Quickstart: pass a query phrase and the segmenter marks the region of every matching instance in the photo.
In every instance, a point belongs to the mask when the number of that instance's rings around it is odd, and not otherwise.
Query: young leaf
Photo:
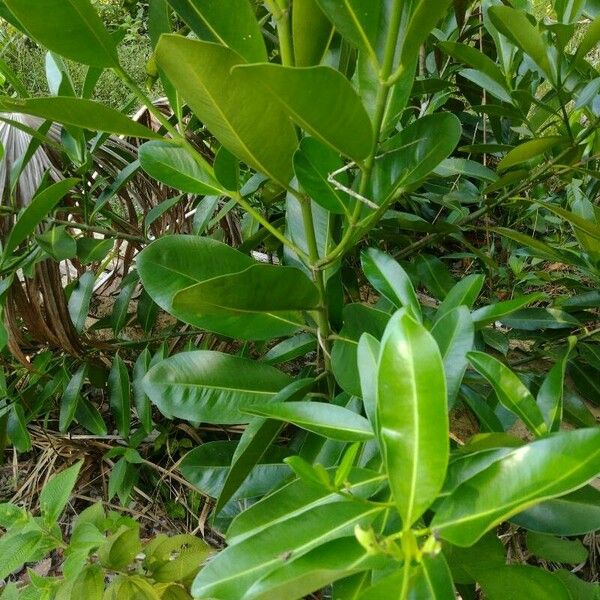
[[[75,373],[70,380],[61,398],[60,404],[59,431],[65,432],[75,417],[77,409],[79,396],[87,371],[87,365],[83,364]]]
[[[541,412],[533,397],[527,388],[513,372],[496,358],[482,352],[475,351],[468,354],[468,358],[478,372],[486,378],[494,390],[500,403],[519,417],[536,437],[546,434],[548,430]]]
[[[600,429],[580,429],[572,431],[557,433],[530,443],[515,450],[502,459],[493,463],[490,467],[461,484],[451,495],[444,500],[437,510],[431,526],[444,539],[458,546],[468,546],[474,543],[489,529],[523,510],[540,502],[565,494],[582,486],[600,473]]]
[[[88,0],[6,0],[6,4],[13,14],[27,30],[28,34],[42,45],[62,56],[81,63],[97,67],[118,67],[119,63],[115,44],[105,28],[100,18]]]
[[[122,280],[120,291],[114,303],[110,319],[114,334],[117,337],[127,322],[128,310],[131,299],[138,283],[139,277],[137,271],[132,271]]]
[[[328,438],[349,442],[366,440],[373,438],[373,432],[367,420],[359,415],[345,408],[330,404],[318,402],[287,402],[285,403],[272,403],[264,405],[254,405],[245,409],[244,412],[268,418],[292,423],[302,428]]]
[[[153,402],[165,415],[192,421],[223,424],[248,422],[249,418],[241,412],[241,408],[263,403],[271,398],[291,381],[289,376],[268,365],[246,359],[211,351],[197,351],[178,354],[163,361],[150,369],[143,381],[143,389]]]
[[[129,376],[125,364],[118,354],[114,358],[108,381],[110,406],[116,421],[119,433],[125,440],[129,437],[131,421],[131,409],[130,386]]]
[[[448,293],[439,307],[435,319],[437,323],[443,316],[455,308],[464,305],[471,309],[480,293],[485,279],[484,275],[478,274],[473,274],[461,279]]]
[[[378,430],[377,419],[377,367],[380,351],[380,342],[370,334],[364,333],[360,338],[357,351],[357,365],[359,373],[363,404],[365,412],[374,431]]]
[[[41,513],[47,523],[55,523],[58,519],[64,510],[75,485],[83,462],[81,461],[66,469],[57,475],[53,476],[46,484],[40,494],[40,507]]]
[[[540,293],[534,293],[528,295],[486,306],[473,311],[472,316],[474,322],[478,328],[488,325],[528,305],[541,299],[544,295]]]
[[[443,364],[437,344],[429,332],[412,318],[407,309],[402,309],[392,317],[382,338],[378,369],[377,415],[379,443],[390,481],[390,487],[401,517],[404,529],[408,529],[433,502],[443,485],[449,453],[448,434],[447,398]]]

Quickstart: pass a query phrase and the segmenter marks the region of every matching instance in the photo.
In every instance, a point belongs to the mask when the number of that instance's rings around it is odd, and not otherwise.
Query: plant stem
[[[403,572],[401,592],[398,600],[406,600],[408,596],[411,570],[410,558],[405,558],[403,568]]]
[[[8,417],[5,413],[0,419],[0,465],[3,465],[5,461],[5,457],[4,455],[7,444],[8,439],[7,438],[7,433]]]
[[[295,64],[291,29],[290,29],[289,6],[287,0],[267,0],[265,3],[272,14],[276,22],[280,48],[281,64],[287,66],[292,66]]]
[[[82,231],[88,231],[102,234],[116,238],[134,242],[145,243],[148,241],[146,237],[127,234],[100,227],[93,226],[82,223],[57,219],[51,219],[53,224],[61,225],[71,229],[78,229]]]

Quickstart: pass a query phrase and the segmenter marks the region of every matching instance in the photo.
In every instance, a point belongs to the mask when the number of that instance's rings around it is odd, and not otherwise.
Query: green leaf
[[[543,502],[528,509],[511,518],[511,521],[529,530],[556,535],[567,536],[582,535],[600,529],[600,491],[590,485],[588,485],[566,495]]]
[[[318,547],[306,554],[290,561],[253,584],[242,598],[250,600],[271,600],[276,597],[288,600],[304,598],[337,580],[355,573],[377,566],[386,560],[380,556],[368,555],[354,537],[346,537],[331,541]]]
[[[98,409],[85,398],[79,398],[77,405],[75,417],[78,423],[88,431],[94,435],[101,436],[105,436],[107,433],[107,427]]]
[[[118,432],[125,439],[129,437],[131,421],[131,410],[130,383],[127,368],[118,353],[114,358],[108,380],[109,392],[109,398],[111,410],[116,421]]]
[[[4,257],[10,256],[20,243],[26,240],[28,236],[32,234],[45,217],[50,213],[79,180],[73,178],[60,181],[51,185],[35,195],[28,206],[24,210],[17,220],[9,234],[4,247]]]
[[[372,196],[376,203],[380,204],[402,191],[415,186],[426,178],[457,146],[461,136],[462,127],[457,117],[450,113],[437,113],[420,118],[409,125],[387,143],[386,148],[387,152],[376,160],[372,178]]]
[[[27,30],[28,34],[42,45],[62,56],[81,63],[97,67],[118,67],[119,63],[115,44],[108,33],[98,15],[88,0],[6,0],[5,3],[14,15]]]
[[[593,48],[597,46],[600,41],[600,16],[596,16],[596,17],[586,30],[577,49],[576,57],[580,59],[585,57]]]
[[[532,433],[538,437],[544,435],[548,430],[541,412],[535,400],[529,391],[514,372],[497,359],[483,352],[475,351],[468,354],[468,359],[479,373],[484,376],[492,387],[500,403],[520,418]]]
[[[506,92],[510,91],[506,87],[506,79],[497,64],[489,57],[472,46],[460,43],[448,41],[445,41],[438,44],[447,54],[483,73],[489,78],[493,80],[499,85],[505,88]]]
[[[544,418],[544,420],[549,431],[558,431],[562,422],[563,408],[563,398],[564,382],[567,364],[570,354],[577,340],[575,337],[569,337],[568,348],[563,358],[556,362],[553,368],[547,374],[538,392],[536,401]]]
[[[361,391],[361,395],[365,412],[374,431],[378,431],[377,416],[377,367],[380,351],[380,342],[370,334],[364,333],[360,338],[357,350],[357,364],[359,375]]]
[[[113,309],[110,316],[111,326],[116,337],[121,331],[127,323],[128,311],[129,305],[138,283],[139,277],[136,271],[132,271],[123,278],[121,284],[121,288],[117,297],[113,305]]]
[[[395,314],[387,325],[381,344],[378,371],[377,413],[379,442],[390,481],[390,487],[405,529],[409,528],[433,502],[443,485],[449,453],[448,436],[447,398],[443,364],[437,344],[429,332],[412,318],[407,309],[402,309]]]
[[[470,309],[474,304],[482,289],[485,279],[484,275],[478,274],[472,274],[462,279],[457,283],[453,287],[448,293],[439,307],[436,314],[436,322],[440,320],[445,314],[458,307],[463,305]]]
[[[141,167],[152,177],[168,186],[190,194],[201,195],[220,195],[224,193],[223,187],[217,182],[212,173],[208,172],[203,165],[196,161],[186,149],[172,142],[162,141],[145,142],[139,149],[138,154]]]
[[[396,260],[389,255],[374,248],[370,248],[361,253],[361,264],[366,277],[376,290],[398,308],[406,307],[416,319],[420,321],[422,317],[420,304],[409,276]]]
[[[10,413],[9,411],[6,429],[7,433],[15,448],[19,452],[27,452],[31,450],[32,446],[31,436],[28,431],[23,407],[17,403],[12,403]]]
[[[550,597],[554,600],[570,600],[570,595],[562,582],[551,573],[535,567],[522,565],[512,565],[496,568],[481,572],[478,577],[478,581],[488,600],[506,600],[510,598],[527,598],[531,600],[546,600]]]
[[[91,238],[81,237],[76,240],[77,246],[77,254],[81,263],[85,265],[104,260],[113,247],[114,245],[114,240],[110,238],[105,239],[92,237]]]
[[[99,565],[88,565],[81,573],[74,582],[72,590],[72,597],[84,597],[88,600],[102,600],[105,586],[104,579],[104,573],[102,569]]]
[[[506,553],[502,543],[495,533],[491,532],[484,536],[476,543],[469,547],[463,548],[446,543],[443,544],[443,552],[449,565],[455,583],[460,584],[468,584],[475,583],[478,571],[484,571],[493,567],[503,567],[506,563]]]
[[[382,507],[346,502],[333,502],[316,508],[303,516],[302,520],[290,519],[274,525],[250,538],[230,546],[214,558],[197,576],[192,587],[192,595],[202,597],[217,597],[223,600],[239,600],[241,590],[246,590],[259,579],[285,565],[288,556],[299,557],[331,540],[351,535],[356,525],[368,526],[382,511]]]
[[[88,315],[90,302],[93,292],[95,280],[95,276],[93,272],[87,270],[79,279],[76,286],[72,292],[68,302],[68,308],[70,316],[76,331],[82,332]]]
[[[475,310],[472,314],[473,321],[478,329],[501,319],[528,305],[541,299],[544,295],[540,293],[534,293],[528,295],[486,306]]]
[[[226,441],[206,442],[188,453],[180,463],[181,474],[203,494],[217,499],[221,494],[229,472],[236,446],[236,442]],[[237,490],[233,498],[238,500],[263,496],[292,475],[290,469],[284,462],[284,458],[288,453],[283,449],[273,446],[265,454],[258,463],[250,472],[247,478]]]
[[[320,8],[317,0],[297,0],[292,3],[292,28],[294,55],[296,67],[304,67],[318,65],[323,59],[329,45],[333,32],[332,24]]]
[[[435,556],[424,554],[411,579],[407,600],[419,600],[422,598],[427,598],[433,600],[455,600],[456,596],[450,570],[442,553],[439,553]]]
[[[178,354],[163,361],[151,368],[143,381],[143,388],[152,401],[166,416],[184,419],[195,422],[202,422],[220,424],[248,422],[248,417],[242,413],[240,409],[257,404],[261,404],[270,399],[291,381],[289,376],[268,365],[250,360],[210,351],[196,351]]]
[[[493,25],[504,35],[532,58],[547,78],[554,82],[556,81],[556,74],[549,56],[550,53],[538,28],[531,24],[525,12],[506,6],[492,6],[488,11],[488,16]]]
[[[371,122],[361,101],[351,84],[339,71],[327,66],[306,67],[301,69],[272,64],[257,64],[237,67],[234,71],[247,87],[257,89],[264,87],[276,98],[288,116],[314,137],[357,162],[367,157],[373,143],[373,134]]]
[[[69,426],[75,417],[80,391],[86,375],[87,369],[87,365],[83,364],[75,373],[70,380],[61,398],[60,403],[59,431],[63,433],[66,432]]]
[[[268,58],[260,27],[256,19],[253,6],[249,0],[229,0],[225,2],[208,2],[204,0],[168,0],[171,5],[199,38],[217,42],[232,49],[249,62],[266,62]]]
[[[55,523],[65,509],[77,480],[83,461],[81,461],[53,476],[46,484],[41,491],[39,500],[41,513],[47,523]]]
[[[566,210],[559,206],[545,202],[538,202],[542,207],[560,217],[570,223],[576,233],[584,234],[595,240],[600,240],[600,226],[595,222],[587,219],[573,212]]]
[[[343,308],[343,327],[333,345],[331,359],[333,372],[338,383],[343,390],[355,396],[361,396],[361,385],[357,368],[357,357],[358,341],[363,333],[368,333],[376,339],[380,339],[390,318],[389,314],[380,310],[361,304],[349,304]]]
[[[600,584],[596,583],[589,583],[579,578],[571,572],[561,568],[560,570],[553,572],[554,576],[560,580],[568,590],[570,595],[571,600],[600,600]]]
[[[498,171],[503,171],[515,166],[523,166],[523,163],[549,151],[559,145],[567,143],[568,139],[562,136],[550,136],[529,140],[519,145],[508,153],[500,162],[497,167]]]
[[[580,540],[568,540],[545,534],[533,532],[527,532],[526,542],[528,550],[537,557],[549,561],[574,565],[586,562],[589,552]]]
[[[556,433],[530,443],[517,449],[459,486],[438,508],[431,526],[443,538],[458,546],[467,546],[473,544],[489,529],[523,510],[540,502],[574,491],[596,476],[600,471],[600,429],[580,429],[572,431]]]
[[[260,93],[255,87],[246,85],[240,78],[241,69],[232,68],[243,63],[243,59],[231,49],[211,43],[187,39],[174,35],[163,35],[157,47],[156,55],[158,63],[186,100],[196,115],[229,151],[252,167],[286,187],[292,177],[292,157],[297,145],[296,135],[292,124],[275,99]],[[277,137],[271,134],[277,130]]]
[[[320,506],[330,503],[339,501],[341,497],[338,493],[325,488],[308,485],[303,481],[296,479],[254,504],[235,518],[229,528],[227,535],[229,545],[233,545],[267,530],[276,524],[282,523],[290,519],[303,519],[305,513],[310,513]],[[348,481],[346,491],[359,498],[368,498],[381,489],[386,476],[370,470],[354,468],[347,477]]]
[[[249,413],[271,419],[293,423],[299,427],[328,438],[349,442],[366,440],[373,438],[373,432],[367,420],[359,415],[343,407],[319,402],[288,402],[263,405],[254,405],[243,411]]]
[[[524,308],[511,313],[510,316],[501,319],[501,322],[507,327],[515,329],[530,331],[535,331],[541,329],[573,329],[581,326],[580,321],[575,317],[564,311],[553,308]]]
[[[452,407],[455,402],[468,364],[467,353],[473,349],[475,334],[473,322],[467,307],[463,305],[453,309],[445,314],[441,319],[437,320],[431,332],[439,347],[443,362],[447,388],[449,406]]]
[[[217,515],[249,475],[252,469],[261,459],[267,450],[276,440],[283,426],[282,422],[266,419],[253,419],[244,431],[234,454],[228,474],[214,509]],[[271,398],[271,403],[302,399],[315,383],[312,379],[301,379],[292,382]]]
[[[28,114],[52,121],[86,129],[131,137],[148,138],[156,138],[161,137],[144,126],[131,120],[127,115],[95,101],[78,98],[64,97],[30,98],[16,98],[0,97],[0,112]]]
[[[251,258],[224,244],[211,239],[191,236],[167,236],[156,241],[142,251],[137,260],[140,276],[146,290],[158,305],[182,320],[205,329],[240,339],[268,339],[293,333],[303,325],[303,317],[299,311],[315,309],[319,302],[317,288],[299,269],[258,263]]]
[[[77,255],[77,246],[75,241],[67,232],[65,226],[55,226],[50,228],[43,233],[36,236],[36,240],[41,248],[55,260],[60,261],[72,258]]]
[[[306,137],[301,140],[299,148],[294,155],[294,170],[299,183],[303,190],[318,204],[327,210],[335,214],[347,214],[349,211],[348,207],[351,203],[350,196],[335,188],[328,180],[329,176],[343,167],[343,163],[337,154],[314,138]],[[345,184],[343,176],[339,175],[335,178]]]
[[[487,74],[477,70],[471,69],[463,69],[460,73],[461,76],[477,85],[488,92],[496,98],[503,102],[512,104],[512,99],[510,93],[505,89],[507,84],[501,85],[494,79],[490,78]]]
[[[0,579],[4,579],[16,570],[20,570],[25,563],[35,554],[42,541],[44,535],[42,531],[32,531],[19,535],[3,536],[0,540]]]
[[[272,365],[281,364],[302,356],[316,349],[317,341],[313,335],[305,332],[286,339],[271,348],[262,358],[262,362]]]
[[[141,543],[139,537],[139,527],[137,526],[121,525],[115,533],[108,537],[106,541],[98,550],[98,557],[102,565],[114,570],[121,570],[126,568],[135,558],[141,552]]]
[[[443,262],[437,257],[425,254],[421,254],[416,261],[416,265],[417,275],[421,283],[436,299],[443,300],[456,283],[456,282]]]
[[[137,414],[141,425],[148,434],[152,431],[152,412],[150,400],[144,390],[143,383],[143,379],[149,370],[151,358],[149,349],[146,347],[137,358],[133,368],[132,379],[132,392]]]

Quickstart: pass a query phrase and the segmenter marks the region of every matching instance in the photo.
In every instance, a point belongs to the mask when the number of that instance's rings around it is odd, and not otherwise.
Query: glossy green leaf
[[[262,173],[287,186],[292,177],[292,156],[298,144],[293,126],[275,98],[266,93],[259,93],[254,86],[248,86],[240,77],[241,69],[232,68],[243,63],[243,59],[232,50],[216,44],[188,39],[174,35],[163,35],[157,47],[156,55],[158,63],[188,103],[196,115],[231,153]],[[277,130],[277,137],[271,134]]]
[[[257,419],[252,420],[244,431],[232,459],[231,465],[214,509],[217,514],[226,504],[248,476],[252,469],[262,458],[271,444],[275,442],[283,426],[281,422],[269,419]],[[315,383],[312,379],[301,379],[292,382],[271,398],[271,403],[284,402],[302,399]]]
[[[51,477],[42,490],[39,498],[41,514],[48,523],[55,523],[66,507],[70,496],[76,483],[83,462],[81,461]]]
[[[448,293],[439,307],[436,314],[436,321],[439,321],[445,314],[458,307],[463,305],[470,309],[474,304],[482,289],[485,277],[479,274],[473,274],[467,276],[456,283],[452,289]]]
[[[596,476],[600,471],[600,429],[580,429],[572,431],[557,433],[530,443],[517,449],[459,486],[438,508],[431,526],[441,537],[458,546],[467,546],[474,543],[489,529],[516,514],[540,502],[574,491]]]
[[[4,246],[4,252],[5,256],[10,256],[20,243],[26,240],[28,236],[32,234],[41,221],[50,213],[79,180],[71,178],[53,184],[36,194],[31,201],[18,218],[15,224],[9,234]]]
[[[238,67],[233,71],[248,88],[259,88],[264,87],[276,98],[287,115],[314,137],[357,162],[367,157],[372,145],[373,135],[371,122],[361,101],[350,83],[340,72],[325,66],[294,68],[271,64],[259,64]]]
[[[75,417],[80,391],[86,375],[86,365],[82,365],[71,378],[64,391],[60,401],[59,429],[62,433],[66,432],[69,426]]]
[[[496,568],[481,572],[478,577],[478,581],[488,600],[520,600],[525,597],[531,600],[545,600],[550,597],[554,600],[570,600],[570,595],[563,583],[550,572],[528,565],[512,565]]]
[[[361,396],[361,385],[357,368],[357,357],[358,341],[363,333],[368,333],[376,339],[380,339],[390,318],[390,314],[362,304],[349,304],[343,308],[343,320],[344,324],[339,334],[339,338],[335,340],[332,350],[332,369],[336,379],[341,388],[352,395]]]
[[[131,410],[130,383],[127,369],[123,361],[119,355],[115,355],[108,380],[109,392],[109,398],[111,410],[116,421],[118,432],[124,438],[128,438],[130,432],[131,420]]]
[[[478,328],[488,325],[503,318],[528,305],[541,299],[544,295],[540,293],[535,293],[490,305],[477,309],[471,314],[474,322]]]
[[[372,178],[372,196],[376,203],[380,204],[387,199],[393,197],[403,190],[414,186],[426,178],[442,161],[448,157],[458,144],[462,130],[460,122],[452,113],[438,113],[423,117],[409,125],[389,141],[386,148],[387,152],[376,160]]]
[[[186,454],[180,464],[180,469],[183,476],[203,494],[216,498],[221,494],[229,472],[236,446],[236,442],[226,441],[216,441],[203,444]],[[253,498],[262,496],[281,484],[283,480],[290,477],[291,471],[283,461],[288,452],[274,446],[267,450],[256,466],[251,470],[243,484],[238,488],[233,497],[237,499]]]
[[[318,204],[327,210],[335,214],[341,214],[348,213],[348,206],[351,200],[350,196],[334,187],[327,179],[330,175],[344,166],[340,157],[332,150],[313,138],[307,137],[301,141],[298,151],[294,154],[294,170],[299,183],[303,190]],[[343,175],[338,175],[335,179],[346,184]]]
[[[132,377],[132,394],[138,417],[141,425],[146,432],[150,433],[152,430],[152,412],[150,400],[144,390],[143,384],[143,380],[150,367],[151,358],[149,349],[146,347],[139,355],[136,360],[133,368]]]
[[[580,540],[568,540],[545,534],[533,532],[527,532],[526,542],[528,550],[537,557],[549,561],[574,565],[583,563],[587,560],[589,553]]]
[[[500,172],[515,166],[522,166],[524,162],[528,161],[551,150],[556,147],[569,141],[561,136],[550,136],[541,138],[533,139],[520,144],[515,148],[506,154],[506,155],[500,162],[497,167]]]
[[[195,351],[181,353],[162,361],[150,369],[143,381],[144,391],[164,415],[196,422],[202,422],[222,424],[249,422],[249,417],[241,412],[241,408],[264,403],[291,382],[290,377],[270,366],[262,363],[211,351]]]
[[[574,212],[566,210],[559,206],[546,202],[540,202],[539,204],[544,208],[570,223],[576,233],[583,234],[590,237],[593,240],[600,240],[600,226],[595,221],[587,219]]]
[[[499,85],[506,88],[506,79],[501,70],[493,60],[485,54],[474,47],[462,43],[445,41],[438,44],[447,54],[483,73],[493,80]]]
[[[0,112],[18,113],[36,116],[55,122],[91,130],[139,138],[156,138],[161,137],[144,126],[132,120],[125,114],[95,101],[78,98],[64,97],[29,98],[18,98],[0,97]]]
[[[447,398],[443,364],[437,344],[429,332],[412,318],[407,309],[402,309],[393,316],[386,328],[382,341],[378,367],[377,416],[379,442],[390,480],[390,487],[405,529],[413,524],[433,502],[442,487],[449,455],[448,434]]]
[[[572,361],[569,365],[569,374],[577,390],[583,398],[597,405],[600,405],[600,381],[598,377],[598,373],[595,369],[591,369],[589,366],[578,361]]]
[[[98,67],[117,67],[119,63],[115,44],[89,0],[6,0],[6,5],[34,39],[44,46],[62,56],[81,63]]]
[[[219,43],[232,49],[249,62],[267,62],[267,54],[261,31],[255,16],[253,8],[249,0],[208,1],[204,0],[168,0],[171,5],[198,37]]]
[[[75,241],[67,232],[65,226],[55,226],[50,228],[43,233],[36,236],[36,240],[41,248],[55,260],[60,261],[72,258],[77,254],[77,246]]]
[[[337,580],[353,573],[376,567],[385,562],[383,558],[368,555],[362,546],[358,543],[354,537],[345,537],[327,543],[296,559],[292,559],[286,564],[253,584],[242,598],[250,600],[270,600],[276,597],[288,600],[301,599]]]
[[[438,300],[443,300],[456,283],[455,280],[446,266],[439,258],[426,254],[421,254],[416,261],[416,271],[421,284]]]
[[[366,440],[373,437],[373,432],[367,420],[359,415],[343,407],[321,402],[287,402],[285,403],[273,403],[265,405],[255,405],[243,411],[255,415],[295,424],[299,427],[328,438],[351,442]]]
[[[81,237],[76,240],[77,250],[77,256],[81,263],[86,265],[104,260],[113,247],[114,245],[114,239],[111,238]]]
[[[376,290],[398,308],[407,307],[415,319],[421,320],[421,307],[410,278],[401,265],[388,254],[374,248],[370,248],[361,253],[361,264],[366,277]]]
[[[600,529],[600,491],[592,486],[588,485],[566,495],[540,503],[512,517],[511,521],[526,529],[554,535],[567,536],[581,535]]]
[[[158,305],[182,320],[205,329],[240,339],[266,339],[288,335],[302,326],[303,318],[299,311],[315,309],[318,303],[318,293],[313,283],[298,269],[260,263],[221,242],[210,239],[191,236],[167,236],[156,241],[141,252],[137,261],[140,276],[146,290]]]
[[[69,298],[68,304],[68,308],[70,316],[76,331],[82,332],[85,326],[95,282],[96,281],[94,273],[90,271],[86,271],[79,279]]]
[[[501,321],[505,326],[515,329],[534,331],[541,329],[573,329],[581,326],[580,321],[572,315],[564,311],[553,308],[523,308],[512,313],[507,317],[502,318]]]
[[[292,27],[294,54],[295,63],[297,67],[316,66],[322,61],[332,36],[333,30],[332,24],[320,8],[317,0],[296,0],[292,5]]]
[[[310,352],[316,349],[317,341],[315,337],[311,334],[306,333],[294,336],[286,339],[270,349],[261,360],[267,364],[275,365],[283,363],[305,355]]]
[[[487,354],[478,351],[468,353],[468,359],[477,371],[484,376],[492,387],[500,403],[520,418],[530,430],[538,437],[544,435],[548,430],[539,407],[530,392],[513,371],[497,359]]]
[[[467,355],[473,348],[475,333],[472,319],[467,307],[463,305],[453,309],[445,314],[441,319],[437,320],[431,332],[439,347],[443,362],[446,381],[449,407],[452,407],[456,400],[468,362]]]
[[[407,600],[419,600],[422,598],[428,598],[432,600],[454,600],[456,596],[450,570],[443,554],[439,553],[435,556],[423,555],[421,562],[413,572],[409,585]]]
[[[559,579],[568,590],[570,595],[571,600],[600,600],[600,584],[596,583],[588,583],[565,569],[561,569],[554,572],[554,576]]]
[[[552,81],[556,81],[556,74],[549,56],[549,51],[539,30],[529,20],[525,12],[508,6],[492,6],[488,11],[488,17],[496,28],[504,35],[528,54],[548,78]]]
[[[75,416],[78,423],[89,432],[94,435],[101,436],[107,435],[107,428],[100,412],[94,405],[84,398],[80,398],[77,404]]]
[[[360,384],[364,409],[367,416],[374,431],[378,430],[377,420],[377,367],[380,351],[380,342],[370,334],[364,333],[360,338],[357,350],[357,365],[359,373]]]
[[[212,173],[207,172],[205,168],[195,160],[186,149],[171,142],[159,141],[150,141],[140,146],[138,155],[141,167],[153,178],[173,188],[187,193],[199,195],[219,195],[224,193],[223,187],[217,182]]]
[[[241,590],[246,590],[256,581],[284,565],[289,555],[298,558],[329,541],[350,535],[356,525],[368,526],[382,511],[381,507],[345,502],[335,502],[318,507],[303,515],[303,519],[289,519],[274,525],[250,538],[230,546],[214,558],[197,576],[192,587],[193,595],[201,597],[216,597],[222,600],[238,600]]]
[[[139,277],[136,271],[132,271],[124,277],[121,283],[121,288],[113,305],[113,309],[110,316],[111,325],[115,336],[118,336],[127,323],[128,315],[128,309],[139,280]]]

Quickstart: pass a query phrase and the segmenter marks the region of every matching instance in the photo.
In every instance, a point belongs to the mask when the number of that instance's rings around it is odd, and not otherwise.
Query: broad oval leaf
[[[277,100],[267,92],[261,93],[253,86],[248,86],[239,76],[240,71],[232,68],[245,62],[243,58],[228,48],[212,43],[189,39],[176,35],[162,35],[156,50],[157,62],[188,103],[196,115],[230,152],[254,168],[286,187],[293,176],[292,157],[297,145],[297,139],[293,126]]]
[[[98,67],[117,67],[119,63],[115,44],[89,0],[6,0],[6,4],[13,14],[26,29],[29,35],[44,46],[62,56],[87,65]]]
[[[374,288],[398,308],[407,307],[413,316],[420,321],[422,317],[420,304],[409,276],[399,263],[389,255],[375,248],[369,248],[361,254],[362,267],[365,275]]]
[[[253,8],[249,0],[208,1],[204,0],[168,0],[171,5],[198,37],[203,38],[208,37],[210,41],[216,41],[234,50],[249,62],[267,62],[267,54],[260,28],[255,16]]]
[[[162,361],[150,369],[143,380],[143,390],[164,415],[196,422],[223,424],[249,422],[249,417],[241,412],[241,408],[264,403],[292,381],[289,376],[268,365],[250,360],[212,351],[192,351],[178,354]]]
[[[258,263],[248,256],[220,242],[208,238],[174,235],[159,239],[143,250],[138,257],[138,270],[145,289],[158,305],[183,321],[211,331],[239,339],[267,339],[291,334],[303,325],[302,310],[313,310],[318,304],[318,292],[313,283],[299,269]]]
[[[373,132],[370,119],[359,97],[350,83],[339,71],[327,66],[296,68],[272,64],[258,64],[238,67],[233,71],[247,87],[255,89],[266,88],[278,101],[285,113],[300,126],[316,138],[357,162],[365,158],[370,152],[373,142]]]
[[[303,519],[289,519],[274,525],[250,538],[229,547],[215,557],[197,576],[192,587],[192,594],[197,597],[218,598],[222,600],[239,600],[241,590],[246,590],[259,579],[283,566],[289,553],[295,557],[299,557],[331,540],[351,535],[356,525],[367,526],[383,511],[382,507],[343,501],[320,506],[303,515]]]
[[[553,573],[528,565],[509,565],[487,570],[483,570],[478,573],[478,581],[488,600],[503,600],[520,597],[532,600],[545,600],[549,598],[556,600],[570,600],[571,596],[563,583]]]
[[[503,318],[530,304],[539,300],[544,296],[540,293],[534,293],[528,295],[482,307],[472,312],[472,317],[474,322],[478,328],[485,326]]]
[[[77,332],[82,332],[85,326],[87,317],[89,312],[89,307],[96,279],[93,271],[86,271],[79,279],[68,300],[68,307],[69,315]]]
[[[292,3],[292,25],[295,66],[302,67],[318,65],[322,61],[331,40],[333,31],[332,24],[320,8],[317,0],[297,0]]]
[[[442,360],[437,344],[429,332],[412,318],[407,309],[402,309],[392,317],[383,336],[377,374],[378,383],[377,398],[378,432],[380,447],[387,469],[391,490],[405,529],[409,528],[435,500],[443,485],[449,453],[446,385]]]
[[[151,139],[161,137],[144,126],[132,120],[125,114],[95,101],[80,98],[60,97],[32,98],[18,98],[0,97],[0,112],[18,113],[31,115],[40,117],[44,119],[93,131],[98,131],[125,136]]]
[[[485,353],[477,351],[468,353],[468,359],[480,374],[484,376],[492,387],[500,403],[519,417],[532,432],[538,437],[544,435],[548,430],[541,412],[530,392],[514,372],[497,359]]]
[[[439,307],[435,317],[437,322],[446,314],[455,308],[464,305],[470,309],[474,304],[482,289],[485,279],[484,275],[478,274],[472,274],[458,281],[448,293]]]
[[[351,442],[367,440],[373,438],[373,432],[367,419],[346,408],[322,402],[287,402],[253,406],[243,411],[259,416],[295,424],[299,427],[328,438]]]
[[[225,192],[212,174],[205,171],[184,148],[174,143],[161,141],[151,141],[140,146],[138,155],[141,167],[152,177],[169,186],[187,193],[199,195],[219,195]]]
[[[503,171],[515,166],[523,166],[523,163],[528,161],[549,151],[559,145],[563,145],[568,142],[568,139],[562,136],[551,136],[529,140],[519,145],[509,152],[506,155],[497,166],[498,171]]]
[[[458,546],[468,546],[474,543],[489,529],[516,514],[538,503],[573,491],[583,486],[600,472],[600,429],[581,429],[553,434],[520,447],[462,484],[439,506],[431,526],[444,539]]]

